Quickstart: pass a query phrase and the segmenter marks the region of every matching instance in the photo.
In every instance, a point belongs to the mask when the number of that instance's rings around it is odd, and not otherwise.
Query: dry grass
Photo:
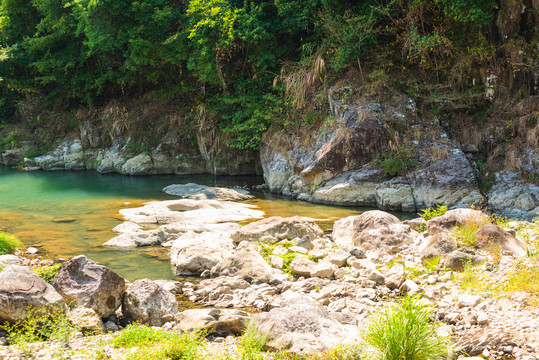
[[[284,86],[286,91],[286,95],[296,109],[301,109],[305,107],[307,97],[313,87],[318,81],[322,82],[322,77],[325,71],[325,62],[322,56],[318,55],[308,59],[308,62],[302,63],[297,63],[289,62],[283,65],[281,69],[281,74],[274,79],[274,86],[281,82]]]

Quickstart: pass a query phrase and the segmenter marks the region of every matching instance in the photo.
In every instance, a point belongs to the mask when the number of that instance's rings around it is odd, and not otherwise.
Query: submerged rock
[[[65,302],[61,295],[49,284],[32,272],[26,267],[15,265],[9,265],[0,272],[0,323],[8,322],[13,323],[21,320],[26,319],[28,310],[33,309],[44,309],[45,313],[51,313],[55,311],[61,312],[65,311]]]
[[[249,195],[248,191],[241,189],[232,189],[216,187],[212,187],[190,183],[186,184],[179,184],[169,185],[162,190],[169,195],[176,196],[186,199],[203,200],[237,201],[242,201],[254,198],[255,196]]]

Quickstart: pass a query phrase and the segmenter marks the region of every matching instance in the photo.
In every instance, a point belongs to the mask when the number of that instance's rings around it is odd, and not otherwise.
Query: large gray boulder
[[[96,263],[83,255],[79,255],[62,264],[52,283],[54,287],[65,299],[68,303],[93,309],[98,315],[104,318],[112,315],[115,311],[120,306],[125,284],[125,280],[111,270],[104,266]]]
[[[211,277],[224,276],[237,276],[251,283],[265,283],[270,281],[272,277],[272,268],[257,251],[239,250],[220,261],[211,269]]]
[[[8,265],[0,274],[0,323],[8,322],[13,323],[26,318],[28,310],[32,308],[41,309],[46,307],[46,311],[59,311],[63,312],[65,309],[65,302],[61,295],[49,284],[32,272],[26,267],[15,265]]]
[[[298,354],[321,353],[339,344],[346,344],[358,339],[359,328],[349,325],[344,325],[333,319],[328,311],[309,297],[292,294],[285,294],[285,299],[280,307],[272,309],[268,312],[256,314],[253,318],[258,333],[267,336],[268,340],[266,346],[273,349],[284,350]]]
[[[163,317],[166,315],[175,315],[178,311],[178,304],[174,295],[153,281],[148,279],[142,279],[134,282],[125,292],[122,303],[122,311],[127,320],[139,322],[153,326],[160,326],[164,324]]]
[[[375,250],[386,250],[391,247],[412,243],[419,234],[411,229],[409,225],[402,224],[398,218],[388,213],[377,210],[367,211],[358,216],[353,216],[342,219],[335,222],[332,236],[338,247],[345,249],[349,249],[355,246],[360,246],[366,249]]]
[[[204,185],[189,183],[187,184],[174,184],[163,188],[163,191],[169,195],[176,196],[186,199],[203,200],[239,201],[249,200],[255,197],[249,194],[248,191],[241,189],[232,189],[217,187],[211,187]]]
[[[196,330],[204,330],[210,332],[214,332],[221,336],[234,335],[240,335],[244,330],[250,318],[249,314],[243,311],[232,309],[189,309],[177,314],[175,318],[178,328],[183,331]]]
[[[246,225],[232,235],[233,240],[237,243],[245,240],[248,241],[271,242],[271,243],[278,242],[285,239],[292,239],[296,238],[313,240],[323,235],[321,228],[311,219],[298,216],[289,218],[277,217],[271,217]]]

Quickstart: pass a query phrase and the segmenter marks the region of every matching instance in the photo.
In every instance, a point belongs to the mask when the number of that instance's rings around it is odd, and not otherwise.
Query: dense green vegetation
[[[478,87],[472,81],[480,69],[495,64],[503,69],[516,49],[524,51],[524,59],[519,62],[521,73],[529,77],[537,32],[532,19],[507,37],[495,22],[503,15],[496,0],[366,0],[361,2],[329,0],[137,0],[3,0],[0,5],[0,123],[12,120],[17,100],[33,96],[40,97],[49,108],[74,108],[82,105],[92,107],[112,99],[148,96],[155,99],[180,102],[186,110],[188,120],[200,124],[210,123],[231,134],[230,147],[253,149],[259,148],[261,135],[273,122],[284,123],[312,105],[305,101],[309,88],[333,81],[346,74],[349,78],[402,88],[414,97],[422,92],[392,75],[404,75],[411,68],[438,84],[454,84],[473,92]]]

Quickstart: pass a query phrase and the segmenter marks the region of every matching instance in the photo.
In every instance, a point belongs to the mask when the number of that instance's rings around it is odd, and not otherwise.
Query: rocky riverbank
[[[449,357],[478,356],[487,359],[539,359],[539,317],[538,266],[539,224],[491,217],[477,210],[464,209],[442,210],[426,222],[424,218],[402,221],[383,211],[370,211],[337,221],[331,233],[324,233],[313,220],[299,217],[287,218],[273,217],[255,221],[261,215],[257,210],[228,200],[248,196],[244,192],[187,185],[174,188],[176,195],[191,198],[151,203],[139,209],[121,210],[127,222],[120,226],[129,246],[159,245],[171,248],[171,263],[178,274],[200,275],[200,283],[140,279],[129,284],[108,269],[80,255],[64,263],[50,285],[28,270],[28,265],[39,266],[39,260],[30,261],[16,256],[1,256],[0,261],[5,268],[0,274],[0,315],[3,321],[13,322],[24,318],[26,306],[44,307],[50,306],[67,312],[70,321],[81,329],[72,341],[71,358],[92,358],[101,347],[108,358],[121,358],[130,352],[106,344],[111,335],[85,338],[85,334],[116,333],[130,322],[135,321],[175,332],[202,328],[210,334],[206,352],[211,355],[238,346],[238,341],[228,336],[242,334],[248,321],[254,321],[258,334],[267,336],[266,348],[304,355],[323,352],[343,344],[356,344],[361,333],[377,311],[392,307],[406,295],[421,297],[421,303],[432,307],[440,336],[450,336],[454,354]],[[31,351],[40,358],[51,358],[58,345],[44,342]],[[14,345],[0,347],[0,355],[7,359],[21,358],[21,349]],[[180,295],[203,308],[179,310],[176,296]],[[116,238],[111,245],[116,246],[124,243]],[[241,226],[236,222],[248,220],[249,224]]]
[[[328,91],[327,101],[318,99],[319,107],[328,113],[324,121],[308,124],[271,127],[264,135],[260,151],[243,151],[226,147],[227,135],[216,129],[201,129],[188,137],[179,130],[171,130],[152,147],[144,146],[129,134],[121,119],[134,118],[144,109],[121,110],[116,105],[103,109],[100,122],[80,119],[81,123],[76,131],[55,140],[45,152],[32,141],[24,141],[0,153],[0,164],[20,166],[25,170],[94,170],[101,173],[115,172],[126,175],[191,174],[237,175],[262,174],[270,191],[302,200],[328,204],[375,207],[388,211],[415,212],[425,208],[446,203],[449,207],[485,206],[503,215],[530,220],[539,212],[539,155],[537,142],[539,126],[533,119],[533,105],[526,106],[518,125],[511,125],[511,135],[507,134],[509,127],[495,120],[483,125],[474,124],[464,128],[462,124],[443,121],[431,114],[426,115],[410,97],[395,91],[389,91],[382,96],[374,95],[362,88],[347,86],[335,86]],[[173,118],[175,114],[164,112],[162,118]],[[519,146],[507,144],[510,136]],[[106,129],[103,124],[112,124]]]

